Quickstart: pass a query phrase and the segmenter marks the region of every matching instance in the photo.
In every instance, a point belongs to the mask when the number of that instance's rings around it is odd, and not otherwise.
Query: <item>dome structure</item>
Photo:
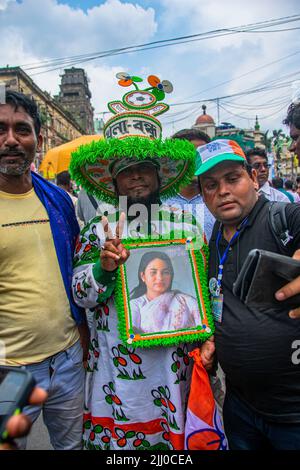
[[[215,135],[216,131],[216,127],[214,119],[210,116],[211,115],[206,114],[206,105],[202,105],[203,114],[198,117],[193,127],[194,128],[198,129],[204,132],[212,139]]]
[[[210,124],[214,125],[215,124],[214,120],[210,115],[206,114],[206,105],[204,105],[202,106],[203,112],[203,114],[198,117],[195,123],[196,127],[198,125],[206,124],[204,125]]]

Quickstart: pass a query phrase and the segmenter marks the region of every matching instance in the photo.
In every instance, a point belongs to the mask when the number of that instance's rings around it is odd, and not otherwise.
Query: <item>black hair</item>
[[[272,180],[272,184],[275,189],[283,189],[283,179],[280,177],[274,177]]]
[[[288,126],[294,125],[297,129],[300,129],[300,103],[291,103],[289,107],[288,106],[287,114],[286,118],[283,120],[283,124],[287,125]]]
[[[248,164],[250,163],[246,162],[244,163],[242,163],[242,164],[250,177],[252,177],[252,166]]]
[[[267,161],[268,161],[267,155],[265,150],[261,148],[255,147],[254,148],[249,150],[245,153],[248,164],[251,165],[251,157],[258,156],[259,156],[263,158]]]
[[[5,97],[5,103],[15,107],[15,111],[21,106],[26,112],[33,119],[35,132],[37,137],[40,133],[41,127],[41,121],[39,113],[38,107],[35,101],[31,98],[22,93],[10,90],[6,90]]]
[[[300,176],[297,176],[296,179],[296,181],[299,185],[300,181]]]
[[[286,180],[284,185],[287,190],[293,190],[293,182],[290,180]]]
[[[144,273],[146,269],[150,262],[157,258],[165,262],[170,270],[171,276],[171,283],[167,291],[171,290],[174,275],[174,271],[172,263],[170,257],[165,253],[156,251],[152,251],[146,253],[142,256],[138,270],[138,278],[139,284],[131,291],[130,296],[131,301],[136,298],[140,297],[146,293],[147,289],[145,284],[141,278],[141,273]]]
[[[57,185],[61,185],[66,186],[70,184],[71,180],[71,179],[70,175],[68,171],[65,171],[58,173],[56,177],[56,183]]]
[[[189,141],[198,140],[202,140],[207,143],[211,141],[210,137],[204,132],[197,129],[192,128],[190,129],[183,129],[175,133],[171,138],[174,139],[184,139]]]

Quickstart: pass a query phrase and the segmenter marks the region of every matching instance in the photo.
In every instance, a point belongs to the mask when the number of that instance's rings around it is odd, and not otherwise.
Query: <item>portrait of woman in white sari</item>
[[[151,251],[144,254],[141,259],[138,271],[138,285],[130,292],[130,306],[132,322],[132,326],[135,332],[150,333],[165,331],[171,331],[189,328],[194,328],[200,324],[200,315],[197,300],[192,296],[177,290],[172,290],[172,284],[174,276],[174,269],[170,258],[165,252]]]

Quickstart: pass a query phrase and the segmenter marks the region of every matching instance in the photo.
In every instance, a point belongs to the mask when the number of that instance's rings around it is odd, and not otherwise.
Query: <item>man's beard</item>
[[[132,197],[128,196],[127,199],[128,210],[132,205],[136,204],[140,204],[145,206],[148,208],[150,208],[152,204],[159,204],[161,203],[159,190],[157,189],[145,197]]]
[[[19,165],[15,166],[8,164],[2,163],[0,157],[0,173],[4,175],[15,176],[20,176],[26,172],[30,167],[31,163],[31,161],[27,159],[24,159]]]

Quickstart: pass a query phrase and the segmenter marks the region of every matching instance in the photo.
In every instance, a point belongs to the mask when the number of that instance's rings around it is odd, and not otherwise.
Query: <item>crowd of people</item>
[[[75,450],[86,449],[118,450],[123,449],[183,450],[185,445],[186,410],[190,392],[193,363],[189,353],[198,345],[203,365],[214,378],[219,364],[226,381],[225,401],[221,405],[225,432],[230,450],[300,449],[300,363],[292,359],[295,341],[300,340],[300,307],[292,310],[285,306],[285,300],[300,292],[300,277],[295,278],[277,292],[275,307],[258,309],[247,307],[231,290],[250,249],[257,248],[300,259],[300,180],[295,189],[292,182],[276,178],[270,181],[268,159],[264,150],[256,148],[245,153],[236,142],[224,139],[211,140],[207,135],[194,129],[178,132],[168,141],[177,145],[176,156],[182,150],[185,171],[170,194],[161,156],[137,158],[136,142],[118,158],[110,150],[109,170],[113,186],[102,189],[113,196],[102,199],[86,185],[76,198],[72,192],[70,173],[57,174],[57,185],[48,182],[30,168],[42,144],[41,123],[36,103],[23,94],[7,90],[5,103],[0,106],[0,339],[5,351],[0,364],[13,367],[24,367],[33,374],[37,385],[22,415],[11,418],[6,425],[9,435],[17,439],[18,448],[25,448],[30,418],[33,423],[42,411],[53,449]],[[180,226],[181,238],[199,241],[191,253],[201,252],[201,282],[203,298],[208,299],[214,319],[214,329],[202,344],[183,342],[136,349],[130,340],[125,345],[119,334],[120,315],[116,307],[115,297],[120,269],[128,263],[130,251],[122,239],[128,221],[131,238],[141,243],[150,243],[162,237],[175,241]],[[192,328],[199,323],[199,304],[194,297],[172,288],[174,272],[170,256],[149,251],[136,268],[136,285],[131,294],[133,324],[141,332],[178,330],[186,326]],[[271,230],[269,214],[272,204],[279,201],[284,204],[289,241],[284,247]],[[289,128],[292,141],[290,150],[300,157],[300,104],[291,104],[284,122]],[[146,217],[132,215],[137,204],[148,208]],[[127,197],[127,214],[115,201],[120,197]],[[171,316],[179,304],[182,308],[182,317]],[[162,318],[163,304],[171,313],[169,319]],[[2,449],[11,448],[11,442],[3,442]],[[186,211],[191,211],[191,218],[182,220]],[[205,401],[199,389],[199,402]],[[107,150],[114,139],[107,139]]]

